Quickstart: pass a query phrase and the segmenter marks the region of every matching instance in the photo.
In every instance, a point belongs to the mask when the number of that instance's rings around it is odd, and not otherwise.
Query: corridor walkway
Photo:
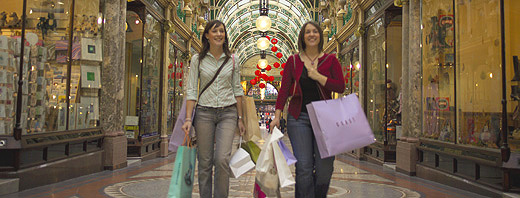
[[[169,157],[156,159],[132,165],[126,168],[114,171],[106,171],[46,186],[36,188],[4,196],[8,198],[27,197],[63,197],[67,198],[120,197],[159,198],[166,197],[174,160],[173,154]],[[389,198],[412,197],[429,197],[478,198],[482,196],[443,185],[398,173],[390,168],[386,168],[364,161],[360,161],[340,155],[335,162],[335,168],[328,197],[374,198],[379,197]],[[239,197],[248,198],[252,197],[252,189],[254,182],[255,172],[251,171],[237,179],[231,179],[230,186],[230,197]],[[282,197],[294,197],[294,186],[282,189]],[[194,184],[193,198],[198,198],[198,183]],[[289,140],[285,136],[284,141],[290,147]],[[239,139],[235,138],[235,146]],[[292,168],[294,174],[294,166]]]

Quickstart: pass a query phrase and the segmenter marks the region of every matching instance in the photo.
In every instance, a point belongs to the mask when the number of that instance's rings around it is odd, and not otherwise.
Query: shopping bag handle
[[[189,147],[193,147],[193,146],[190,135],[188,134],[186,135],[185,136],[183,142],[184,145],[184,142],[186,146]]]

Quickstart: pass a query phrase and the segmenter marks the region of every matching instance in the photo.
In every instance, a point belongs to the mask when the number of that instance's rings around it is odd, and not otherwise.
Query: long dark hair
[[[320,41],[318,45],[318,49],[320,53],[321,52],[323,51],[324,40],[323,42],[323,31],[318,23],[317,23],[313,21],[307,21],[302,27],[299,34],[298,39],[298,48],[300,52],[305,51],[306,47],[304,40],[305,29],[307,25],[312,25],[318,30],[319,34],[320,38],[319,36]]]
[[[222,21],[218,20],[212,20],[206,24],[204,31],[202,35],[202,42],[203,46],[198,58],[199,58],[199,66],[201,62],[205,57],[209,51],[210,47],[209,41],[208,40],[205,35],[213,28],[216,28],[222,25],[224,28],[225,36],[225,40],[223,46],[223,51],[226,56],[226,61],[224,62],[228,62],[227,61],[231,55],[231,53],[229,47],[229,43],[227,31],[225,25]],[[218,59],[220,57],[214,57]]]

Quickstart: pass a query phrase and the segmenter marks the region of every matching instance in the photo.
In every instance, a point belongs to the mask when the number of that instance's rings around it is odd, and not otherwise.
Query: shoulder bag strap
[[[203,88],[199,95],[199,99],[200,97],[205,90],[214,82],[216,78],[223,68],[226,63],[228,62],[229,58],[228,56],[216,72],[214,76],[210,82]],[[200,64],[199,66],[199,71],[200,69]]]

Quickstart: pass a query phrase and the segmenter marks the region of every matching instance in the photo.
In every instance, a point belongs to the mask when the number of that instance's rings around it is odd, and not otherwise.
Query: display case
[[[128,156],[148,159],[155,158],[159,151],[160,143],[160,131],[161,127],[159,123],[161,116],[159,107],[161,102],[161,78],[163,71],[163,30],[162,26],[164,10],[156,1],[134,1],[127,4],[127,12],[126,21],[127,25],[126,44],[126,68],[125,89],[126,105],[125,129],[128,140]]]
[[[183,84],[184,75],[188,72],[185,72],[186,66],[187,65],[183,58],[188,54],[186,52],[185,39],[176,33],[172,33],[174,34],[170,34],[169,59],[170,63],[168,67],[168,99],[168,106],[167,121],[168,127],[167,134],[171,134],[179,113],[182,106],[184,92],[183,88]]]
[[[401,27],[402,13],[401,8],[395,7],[391,1],[376,1],[365,13],[367,19],[365,23],[365,38],[366,48],[364,52],[365,56],[365,70],[366,74],[365,83],[366,95],[364,103],[367,117],[377,142],[367,147],[364,152],[368,159],[378,163],[389,162],[395,162],[396,132],[397,125],[400,121],[399,115],[400,105],[398,98],[401,85],[400,81],[402,68],[402,41],[402,32]]]
[[[102,37],[104,0],[99,0],[23,1],[5,0],[0,9],[0,139],[5,142],[0,148],[0,156],[5,156],[0,164],[0,176],[7,171],[14,171],[52,162],[58,164],[69,159],[89,153],[93,156],[101,156],[103,132],[99,126],[100,117],[99,108],[99,94],[102,84],[100,77],[103,54]],[[44,182],[49,179],[31,182],[20,181],[22,190],[39,182]],[[72,175],[61,175],[57,178],[66,178]],[[32,169],[24,172],[29,173],[38,169]],[[80,157],[75,159],[85,159]]]
[[[342,69],[345,80],[346,87],[344,92],[341,95],[343,96],[354,93],[358,95],[359,93],[360,78],[359,73],[361,65],[359,59],[359,49],[358,45],[359,41],[355,35],[352,35],[343,43],[341,52],[339,56],[339,59]]]
[[[519,190],[520,168],[516,163],[520,155],[517,152],[520,141],[515,141],[518,127],[518,101],[517,90],[519,78],[518,73],[518,63],[515,57],[520,54],[519,41],[514,35],[519,33],[517,25],[520,20],[516,15],[520,5],[517,1],[485,0],[481,1],[443,0],[439,1],[423,0],[421,18],[423,26],[422,32],[423,112],[423,129],[420,142],[419,162],[418,166],[431,168],[455,175],[488,186],[504,190]],[[500,19],[502,11],[505,17]],[[507,106],[503,105],[506,100]]]

